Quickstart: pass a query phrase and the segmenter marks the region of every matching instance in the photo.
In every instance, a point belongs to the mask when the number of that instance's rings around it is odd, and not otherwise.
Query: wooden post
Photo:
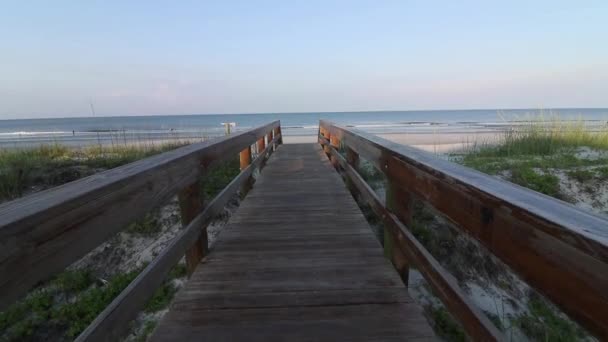
[[[330,145],[333,146],[336,151],[339,151],[340,145],[340,141],[337,135],[332,135],[330,139]],[[339,163],[337,159],[332,155],[334,154],[330,154],[330,158],[332,165],[336,168],[338,167]]]
[[[386,194],[386,208],[396,215],[401,221],[407,225],[411,224],[412,220],[412,199],[410,195],[391,181],[389,180],[387,185]],[[395,238],[386,228],[384,231],[384,247],[385,257],[389,258],[400,275],[405,285],[408,286],[409,272],[409,262],[404,254],[399,249],[395,247]]]
[[[240,152],[239,157],[240,165],[240,169],[241,171],[251,164],[251,146],[247,146],[245,149]],[[250,177],[249,180],[245,182],[241,188],[241,195],[243,196],[248,192],[252,185],[252,182]]]
[[[330,156],[331,151],[330,146],[326,145],[323,145],[324,152],[329,156]],[[330,143],[331,145],[331,134],[329,130],[325,130],[325,137]]]
[[[263,150],[264,152],[265,146],[265,137],[261,137],[257,142],[257,150],[258,154],[262,153]]]
[[[182,225],[187,226],[203,209],[203,199],[200,190],[200,186],[199,182],[195,182],[178,193],[178,197],[181,214]],[[185,252],[187,274],[191,275],[204,256],[208,255],[208,241],[207,228],[205,225],[202,229],[199,239]]]
[[[279,125],[276,129],[276,133],[279,137],[278,142],[278,144],[282,144],[283,143],[282,136],[281,128]]]
[[[346,159],[349,164],[356,170],[358,170],[359,166],[359,154],[354,151],[354,150],[347,146],[345,147],[346,151]]]

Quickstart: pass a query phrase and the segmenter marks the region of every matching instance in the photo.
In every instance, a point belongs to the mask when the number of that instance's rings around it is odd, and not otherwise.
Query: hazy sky
[[[89,101],[93,102],[98,115],[120,115],[434,109],[586,107],[608,107],[608,1],[404,1],[182,1],[15,1],[3,1],[0,10],[0,118],[9,118],[90,115]]]

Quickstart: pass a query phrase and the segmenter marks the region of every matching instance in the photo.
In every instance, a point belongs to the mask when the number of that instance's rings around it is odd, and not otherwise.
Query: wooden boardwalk
[[[319,341],[422,340],[434,339],[434,335],[419,306],[413,303],[393,266],[384,258],[382,249],[357,205],[318,144],[281,145],[271,157],[255,185],[222,232],[213,250],[198,268],[177,296],[169,312],[160,323],[152,337],[153,341],[178,340],[241,341]]]

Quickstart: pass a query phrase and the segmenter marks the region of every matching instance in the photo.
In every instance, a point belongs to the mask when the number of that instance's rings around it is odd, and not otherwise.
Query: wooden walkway
[[[152,337],[153,341],[178,340],[241,341],[312,341],[427,340],[435,338],[420,308],[413,302],[393,267],[384,257],[382,248],[343,182],[317,144],[282,145],[272,156],[255,185],[222,232],[212,252],[197,269],[176,298],[169,312],[160,323]]]

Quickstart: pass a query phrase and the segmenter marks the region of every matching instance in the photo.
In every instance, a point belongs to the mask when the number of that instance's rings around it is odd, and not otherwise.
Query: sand
[[[479,132],[481,133],[391,133],[377,134],[378,136],[396,143],[412,146],[430,152],[441,154],[451,152],[456,152],[476,143],[489,143],[496,142],[499,137],[497,133]],[[316,143],[316,136],[312,135],[304,136],[286,136],[282,137],[285,144],[300,143]]]

